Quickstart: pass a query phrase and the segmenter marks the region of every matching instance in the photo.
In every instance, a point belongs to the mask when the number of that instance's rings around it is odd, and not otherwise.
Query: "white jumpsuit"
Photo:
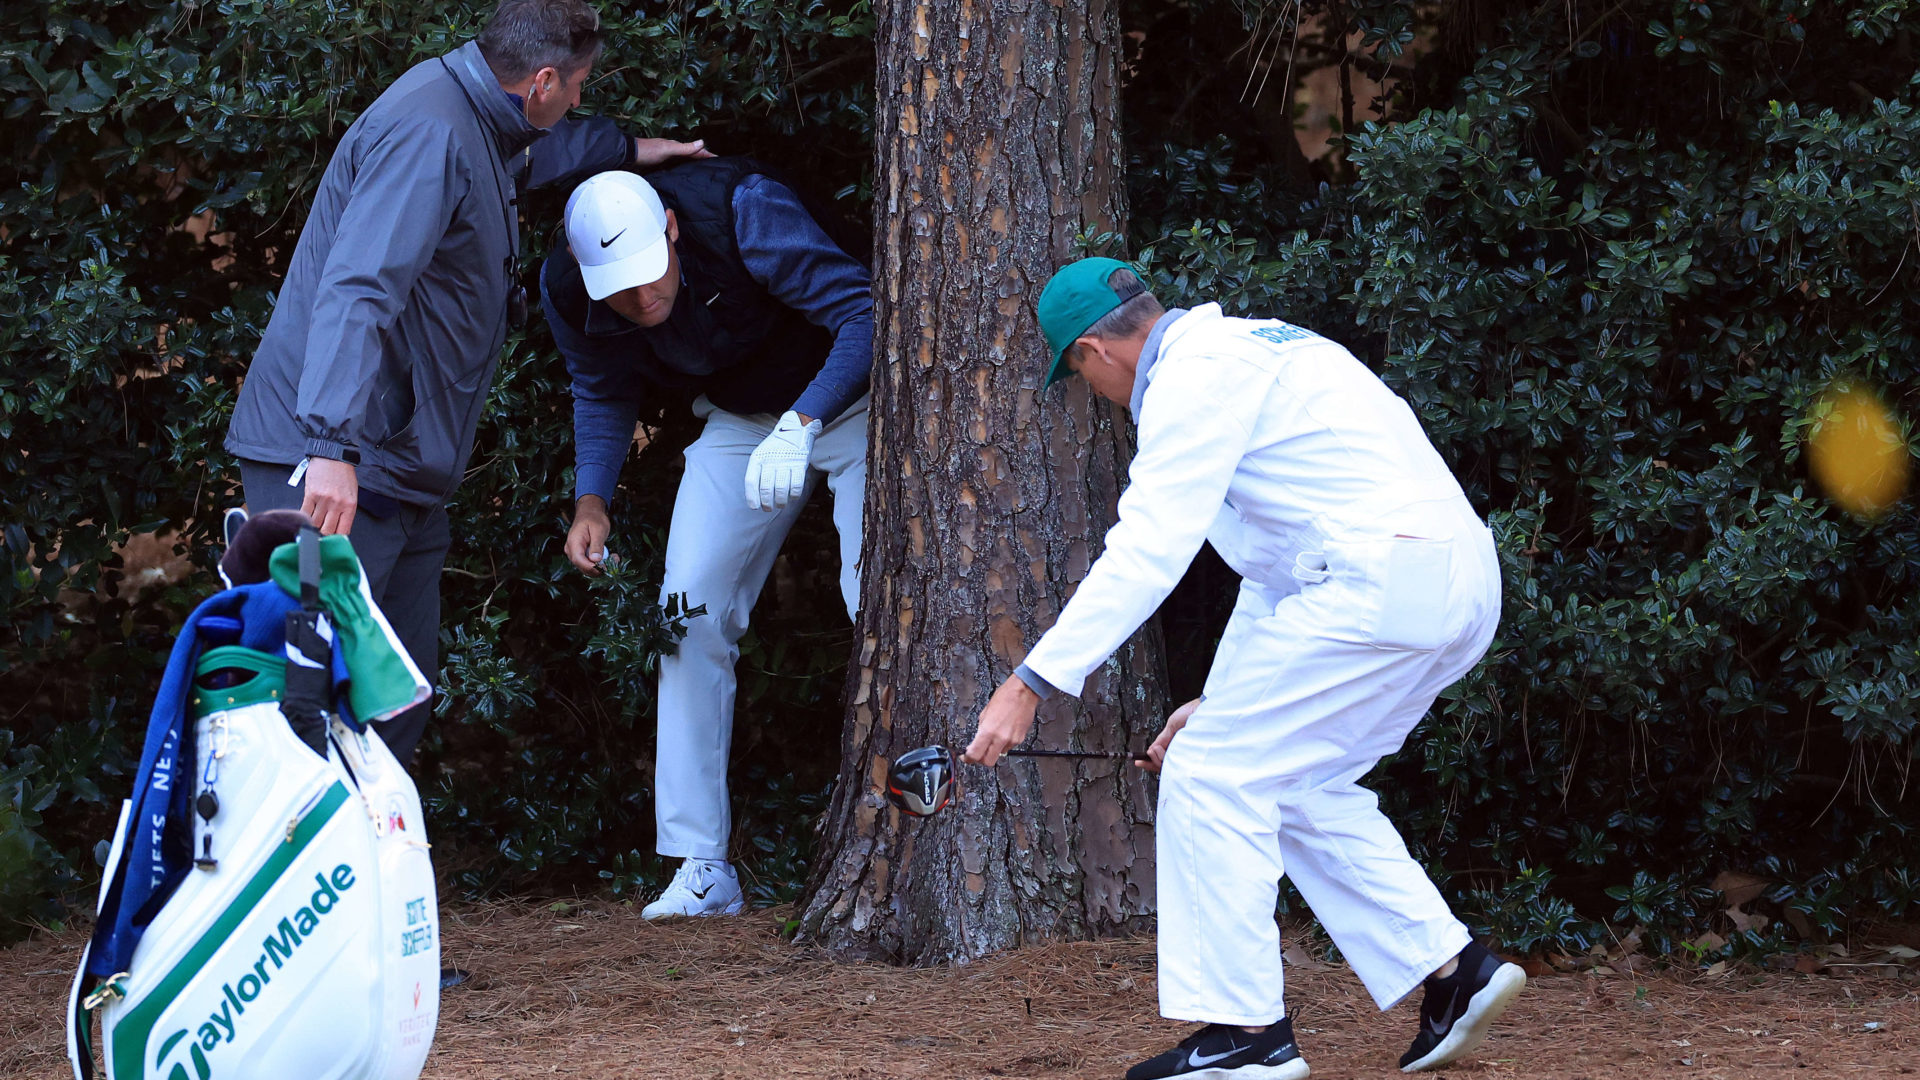
[[[1138,400],[1138,448],[1106,547],[1055,624],[1024,659],[1027,669],[1071,693],[1157,608],[1207,539],[1244,579],[1236,606],[1209,671],[1203,703],[1172,742],[1162,773],[1157,831],[1161,1013],[1172,1019],[1258,1025],[1284,1016],[1279,935],[1274,917],[1280,877],[1289,877],[1382,1009],[1399,1002],[1470,939],[1360,780],[1380,758],[1397,750],[1441,690],[1471,670],[1491,642],[1501,607],[1499,569],[1492,539],[1406,404],[1342,347],[1284,322],[1227,318],[1211,303],[1181,316],[1167,328]]]

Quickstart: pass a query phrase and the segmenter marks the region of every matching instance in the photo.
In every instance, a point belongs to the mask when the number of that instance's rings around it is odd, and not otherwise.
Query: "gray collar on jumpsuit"
[[[1175,321],[1187,313],[1187,309],[1176,308],[1168,310],[1156,320],[1143,346],[1138,362],[1129,407],[1134,420],[1138,421],[1145,391],[1150,382],[1150,371],[1158,361],[1164,334]]]

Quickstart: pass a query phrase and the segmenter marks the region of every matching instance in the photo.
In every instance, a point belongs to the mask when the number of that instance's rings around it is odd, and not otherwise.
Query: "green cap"
[[[1044,287],[1037,304],[1038,320],[1052,357],[1045,385],[1050,386],[1069,373],[1064,363],[1064,351],[1099,319],[1121,305],[1126,298],[1119,295],[1106,282],[1116,270],[1131,269],[1126,263],[1112,258],[1094,257],[1078,260],[1058,270]]]

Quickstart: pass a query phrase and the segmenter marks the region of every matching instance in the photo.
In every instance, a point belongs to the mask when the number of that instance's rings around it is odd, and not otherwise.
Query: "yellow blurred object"
[[[1811,473],[1831,501],[1853,515],[1871,520],[1880,516],[1905,494],[1911,459],[1905,438],[1891,410],[1873,390],[1859,383],[1836,382],[1815,400],[1808,452]]]

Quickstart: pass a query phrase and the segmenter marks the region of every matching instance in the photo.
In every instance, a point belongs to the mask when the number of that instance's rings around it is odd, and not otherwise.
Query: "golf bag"
[[[320,538],[310,526],[272,554],[272,580],[227,589],[194,611],[176,644],[153,711],[133,797],[124,805],[103,880],[97,924],[69,1001],[69,1054],[77,1080],[95,1077],[93,1021],[98,1018],[102,1069],[110,1080],[415,1080],[430,1048],[438,1014],[439,927],[435,884],[417,791],[401,765],[362,721],[387,718],[426,698],[429,687],[374,604],[345,537]]]

